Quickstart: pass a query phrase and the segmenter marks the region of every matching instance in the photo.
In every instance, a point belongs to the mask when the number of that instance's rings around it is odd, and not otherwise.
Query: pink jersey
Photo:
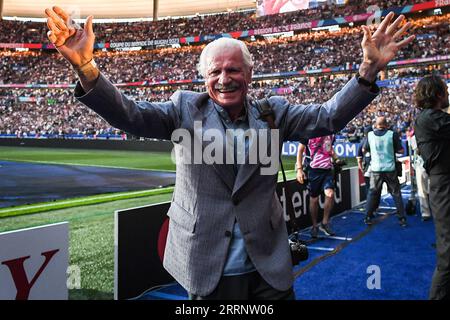
[[[332,169],[332,164],[333,144],[334,138],[333,134],[328,136],[320,137],[309,139],[308,146],[312,160],[310,164],[310,168],[321,169]]]

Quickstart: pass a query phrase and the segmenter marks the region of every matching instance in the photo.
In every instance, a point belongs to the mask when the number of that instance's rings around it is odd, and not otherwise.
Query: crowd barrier
[[[357,157],[359,148],[361,143],[343,142],[337,142],[333,145],[335,153],[338,157],[343,158],[353,158]],[[299,142],[289,142],[291,141],[283,143],[282,154],[284,156],[296,156],[297,154]],[[401,143],[404,150],[402,156],[408,156],[408,145],[406,137],[401,137]]]

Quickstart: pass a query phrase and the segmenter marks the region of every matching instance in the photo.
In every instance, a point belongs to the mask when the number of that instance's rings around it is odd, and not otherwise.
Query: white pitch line
[[[389,215],[393,215],[393,213],[379,212],[377,212],[376,215],[381,215],[382,216]]]
[[[352,239],[352,238],[336,236],[330,236],[318,235],[317,238],[322,239],[329,239],[345,241],[351,241]],[[310,234],[305,233],[301,233],[300,235],[305,236],[312,238]]]
[[[346,237],[334,236],[319,236],[319,238],[328,239],[338,240],[345,241],[350,241],[353,239],[351,238]]]
[[[307,246],[308,249],[313,250],[322,251],[326,251],[330,252],[335,250],[335,248],[323,247],[317,247],[311,246]]]
[[[133,192],[117,195],[110,195],[84,199],[65,201],[54,203],[45,204],[39,205],[30,205],[30,206],[13,209],[4,210],[0,210],[0,213],[6,213],[25,210],[55,206],[60,205],[78,203],[87,202],[93,200],[101,200],[110,198],[114,198],[123,196],[138,195],[143,193],[147,193],[151,190],[145,190],[141,191]],[[155,190],[159,190],[161,189],[157,189]]]

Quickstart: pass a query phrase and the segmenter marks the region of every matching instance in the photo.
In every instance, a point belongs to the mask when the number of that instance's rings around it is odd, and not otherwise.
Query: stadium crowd
[[[0,94],[0,134],[7,135],[13,135],[21,137],[50,135],[60,137],[71,135],[95,136],[102,135],[121,135],[119,131],[111,127],[102,119],[74,99],[72,89],[1,89]],[[341,137],[349,140],[358,142],[363,135],[364,128],[371,125],[376,115],[384,115],[399,133],[405,133],[409,126],[416,112],[412,102],[413,82],[398,78],[389,86],[381,88],[382,94],[340,132]],[[272,79],[254,82],[249,94],[255,99],[272,95],[284,95],[292,104],[319,102],[325,101],[348,81],[352,74],[319,76],[296,78]],[[176,89],[203,91],[204,87],[200,84],[186,84],[179,86],[131,87],[122,88],[125,94],[136,100],[157,101],[167,101]],[[397,76],[407,74],[417,76],[434,71],[441,74],[450,74],[450,64],[443,64],[432,67],[412,67],[391,71],[393,80]]]
[[[259,29],[305,22],[320,19],[327,19],[335,17],[342,17],[360,13],[366,13],[369,6],[375,5],[382,9],[413,4],[423,2],[418,0],[384,0],[380,1],[370,0],[351,0],[345,5],[325,5],[311,9],[261,17],[256,17],[256,11],[252,10],[241,12],[232,12],[221,14],[208,15],[183,18],[166,19],[155,22],[107,23],[99,23],[94,26],[97,42],[118,42],[137,41],[151,39],[164,39],[224,33],[232,31]],[[6,30],[0,33],[0,43],[48,43],[46,35],[47,26],[40,22],[24,22],[9,20],[0,21],[0,30]],[[7,30],[15,30],[15,32],[4,32]]]
[[[288,38],[278,38],[248,42],[249,49],[255,60],[254,74],[266,74],[276,72],[286,72],[317,69],[331,67],[341,67],[341,70],[351,70],[355,63],[361,60],[358,44],[361,40],[362,31],[360,27],[346,28],[333,32],[326,31],[310,32],[304,32]],[[200,78],[192,61],[198,61],[203,46],[184,46],[180,48],[166,48],[149,50],[129,51],[96,51],[95,59],[104,74],[115,83],[146,81],[181,80],[194,79]],[[9,50],[0,51],[0,83],[54,84],[59,83],[74,83],[76,79],[75,74],[69,74],[64,71],[68,68],[67,62],[56,53],[51,53],[40,51],[17,52]],[[418,58],[434,57],[440,55],[450,55],[450,33],[449,28],[450,14],[413,20],[414,32],[417,36],[417,40],[397,55],[399,60]]]
[[[71,89],[9,89],[0,89],[0,134],[21,136],[48,135],[63,137],[67,135],[115,135],[122,134],[75,100]],[[339,66],[342,71],[352,71],[355,63],[360,61],[359,44],[362,32],[361,27],[344,27],[334,32],[325,31],[303,32],[289,37],[260,39],[246,42],[255,60],[254,75],[297,71]],[[203,33],[215,33],[267,27],[310,20],[321,17],[342,16],[364,11],[367,6],[375,4],[381,7],[392,7],[419,2],[401,1],[351,1],[350,5],[313,9],[284,14],[255,18],[255,12],[239,12],[190,18],[163,20],[157,23],[95,24],[97,41],[117,41],[138,40],[135,34],[150,34],[156,38],[186,35],[185,30],[195,34],[201,27]],[[192,61],[197,61],[203,45],[132,51],[97,50],[94,58],[104,74],[113,82],[119,84],[143,81],[186,80],[200,78]],[[375,115],[385,115],[398,131],[403,132],[408,128],[415,111],[412,107],[411,83],[400,79],[421,76],[432,70],[444,75],[449,75],[449,63],[435,65],[388,69],[384,77],[388,79],[399,79],[393,86],[382,88],[383,93],[340,133],[347,139],[357,141],[362,135],[365,127],[370,125]],[[21,52],[5,49],[0,52],[0,84],[73,84],[76,80],[75,74],[67,73],[68,63],[53,51],[36,50]],[[250,94],[255,98],[277,94],[284,95],[293,104],[317,102],[323,101],[342,86],[352,74],[348,73],[339,75],[319,75],[297,78],[266,79],[253,82]],[[450,32],[449,27],[450,13],[412,20],[416,41],[397,55],[399,60],[450,55]],[[0,21],[0,25],[19,30],[14,33],[0,32],[0,42],[45,42],[46,25],[11,21]],[[166,101],[176,89],[204,91],[203,83],[172,86],[121,87],[125,93],[137,100]]]
[[[24,137],[49,135],[55,137],[63,137],[68,134],[73,135],[84,135],[82,136],[105,134],[119,134],[118,130],[111,127],[102,119],[95,115],[86,108],[81,107],[75,100],[72,93],[68,90],[57,90],[53,89],[31,90],[24,90],[0,90],[0,134],[9,135],[14,135],[18,137]]]

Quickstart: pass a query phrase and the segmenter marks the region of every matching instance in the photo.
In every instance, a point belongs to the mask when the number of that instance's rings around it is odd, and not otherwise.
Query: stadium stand
[[[0,137],[31,137],[124,138],[123,134],[109,125],[75,100],[71,92],[77,76],[66,72],[68,64],[53,50],[17,50],[6,48],[0,51]],[[357,69],[360,59],[359,44],[362,32],[361,26],[346,26],[334,31],[324,30],[311,30],[299,32],[286,37],[252,38],[245,39],[255,60],[254,73],[255,79],[251,93],[256,98],[275,94],[284,95],[293,103],[320,102],[338,89]],[[446,45],[450,40],[449,24],[450,13],[420,16],[412,19],[414,32],[418,40],[397,55],[402,64],[391,66],[384,75],[383,94],[341,132],[343,137],[358,140],[362,135],[363,127],[369,125],[374,115],[386,115],[397,130],[404,133],[408,128],[415,111],[412,107],[410,83],[416,78],[432,70],[448,77],[449,73],[450,48]],[[197,61],[204,44],[127,51],[115,50],[96,50],[95,59],[104,74],[134,99],[156,101],[167,100],[176,89],[203,90],[202,80],[192,61]],[[161,38],[180,37],[199,33],[206,34],[269,27],[319,18],[338,17],[362,12],[368,5],[377,4],[381,9],[414,4],[420,1],[352,1],[346,6],[325,7],[255,18],[256,11],[237,12],[149,22],[96,24],[94,28],[98,41],[137,41],[142,34]],[[0,24],[6,30],[13,28],[19,32],[0,32],[0,42],[15,43],[47,42],[45,35],[46,27],[44,23],[11,21],[3,20]]]
[[[192,36],[203,34],[214,34],[242,30],[265,28],[282,25],[289,23],[300,23],[313,20],[347,16],[353,14],[364,13],[370,5],[377,5],[380,9],[384,9],[414,4],[422,2],[417,0],[388,0],[380,1],[366,0],[360,1],[352,0],[344,6],[340,5],[326,5],[311,9],[261,17],[257,18],[255,10],[192,17],[188,18],[165,19],[157,22],[109,23],[95,25],[96,38],[99,43],[108,41],[115,42],[144,40],[149,34],[153,38],[166,38]],[[3,30],[16,30],[15,34],[4,32],[0,34],[0,43],[36,43],[47,42],[46,36],[47,28],[45,24],[33,22],[1,21]]]

